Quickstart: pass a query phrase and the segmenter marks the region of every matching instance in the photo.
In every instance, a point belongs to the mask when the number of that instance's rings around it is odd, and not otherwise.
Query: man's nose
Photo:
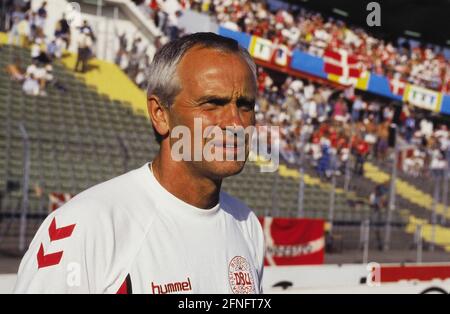
[[[222,128],[230,127],[243,126],[243,123],[239,109],[236,103],[234,102],[230,102],[226,107],[226,111],[223,116],[222,123]]]

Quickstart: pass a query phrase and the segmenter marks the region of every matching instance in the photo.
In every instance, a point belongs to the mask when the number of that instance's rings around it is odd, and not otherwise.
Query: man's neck
[[[194,174],[185,162],[176,162],[169,158],[164,158],[160,152],[152,163],[152,171],[156,179],[165,189],[176,197],[189,204],[198,208],[209,209],[218,204],[221,184],[221,181],[216,181]]]

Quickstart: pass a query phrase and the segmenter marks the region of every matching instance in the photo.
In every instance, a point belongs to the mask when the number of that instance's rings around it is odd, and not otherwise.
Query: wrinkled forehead
[[[223,51],[213,48],[199,46],[190,49],[182,58],[177,68],[177,73],[182,89],[188,88],[192,92],[204,92],[209,90],[213,90],[217,93],[227,93],[231,91],[248,94],[256,93],[256,84],[253,73],[243,56],[236,52]]]

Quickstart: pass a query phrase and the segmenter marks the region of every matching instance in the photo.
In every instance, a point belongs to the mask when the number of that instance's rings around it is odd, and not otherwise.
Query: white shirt
[[[303,87],[304,85],[302,81],[297,79],[292,81],[289,87],[295,92],[293,93],[298,93]]]
[[[38,95],[40,90],[38,81],[35,79],[30,78],[26,78],[26,79],[23,84],[22,88],[25,93],[31,95]]]
[[[421,132],[427,137],[429,137],[432,135],[433,131],[433,124],[432,122],[425,119],[422,119],[420,122],[420,128]]]
[[[41,47],[40,45],[35,43],[31,47],[31,56],[32,58],[36,58],[40,56],[41,51]]]
[[[91,48],[93,44],[91,37],[87,34],[82,33],[79,35],[78,42],[78,48]]]
[[[264,245],[262,229],[256,216],[248,207],[225,193],[220,193],[220,202],[214,208],[206,210],[194,207],[175,197],[159,184],[146,164],[140,168],[93,187],[81,193],[50,215],[40,227],[20,265],[15,292],[20,293],[110,293],[125,292],[140,293],[261,293],[264,251]]]
[[[315,101],[313,100],[309,100],[311,101],[307,101],[304,105],[304,111],[312,118],[316,118],[317,116],[317,105]]]
[[[50,79],[46,69],[42,67],[37,67],[36,65],[32,64],[27,67],[26,74],[27,77],[31,77],[31,75],[34,75],[34,78],[37,80],[45,79],[48,80],[54,79],[51,77]]]
[[[309,99],[313,97],[314,93],[314,86],[312,85],[308,85],[304,87],[304,94],[306,99]]]
[[[32,64],[28,66],[26,72],[26,76],[28,76],[28,77],[32,75],[30,74],[36,75],[36,71],[37,69],[36,65]]]

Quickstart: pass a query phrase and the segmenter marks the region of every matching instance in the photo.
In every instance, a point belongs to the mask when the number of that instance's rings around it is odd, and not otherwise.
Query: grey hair
[[[175,98],[181,90],[181,85],[177,76],[177,66],[187,51],[197,45],[206,48],[210,48],[229,53],[235,53],[243,58],[251,71],[256,85],[257,79],[256,66],[248,51],[240,46],[236,40],[208,32],[200,32],[185,36],[179,39],[170,42],[165,45],[156,53],[148,70],[148,81],[147,96],[156,95],[164,106],[169,107],[173,104]]]

